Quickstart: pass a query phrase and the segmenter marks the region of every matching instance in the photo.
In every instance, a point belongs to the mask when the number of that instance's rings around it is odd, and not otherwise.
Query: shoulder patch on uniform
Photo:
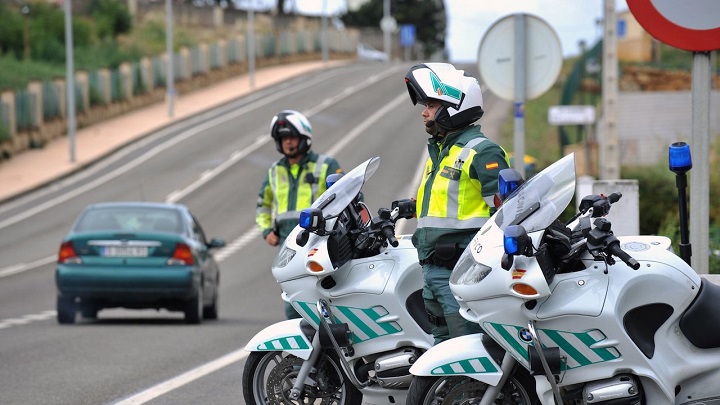
[[[485,166],[486,169],[489,170],[496,169],[500,166],[499,165],[497,162],[493,162],[491,163],[487,163]]]

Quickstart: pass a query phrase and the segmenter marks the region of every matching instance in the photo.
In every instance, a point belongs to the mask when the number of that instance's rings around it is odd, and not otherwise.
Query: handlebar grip
[[[608,251],[613,255],[619,258],[630,267],[635,270],[638,270],[640,266],[639,262],[633,258],[620,247],[619,243],[613,243],[608,246]]]
[[[393,227],[387,226],[382,229],[383,234],[387,240],[393,247],[397,247],[399,244],[395,236]]]
[[[607,200],[612,204],[620,200],[622,196],[622,193],[618,192],[614,192],[607,197]]]

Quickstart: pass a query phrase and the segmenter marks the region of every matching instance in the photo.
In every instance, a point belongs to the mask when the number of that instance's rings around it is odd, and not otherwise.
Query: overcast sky
[[[559,37],[564,56],[577,55],[579,51],[578,42],[583,39],[588,46],[592,46],[602,36],[602,26],[597,23],[602,17],[604,0],[444,0],[448,19],[448,26],[446,44],[452,62],[472,62],[477,60],[478,47],[483,36],[493,23],[506,16],[516,13],[527,13],[541,18],[553,28]],[[345,11],[346,0],[286,0],[289,4],[294,1],[299,12],[303,13],[320,14],[325,1],[328,12]],[[616,0],[616,11],[627,10],[626,0]]]

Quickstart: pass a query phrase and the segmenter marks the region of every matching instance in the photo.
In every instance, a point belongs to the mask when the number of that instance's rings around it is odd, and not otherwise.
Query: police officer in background
[[[309,207],[326,189],[326,176],[335,173],[343,173],[338,163],[333,157],[315,153],[310,150],[312,142],[312,126],[305,116],[295,110],[285,110],[278,113],[271,121],[270,132],[278,151],[284,156],[271,166],[260,189],[256,212],[256,222],[266,242],[272,246],[278,246],[298,224],[301,210]],[[284,309],[288,319],[301,317],[287,301]]]
[[[459,314],[459,306],[449,287],[451,271],[466,246],[495,210],[494,198],[498,189],[498,175],[500,170],[509,167],[509,158],[504,149],[487,138],[474,123],[483,115],[483,99],[478,80],[447,63],[424,63],[412,67],[404,77],[412,103],[424,107],[421,113],[426,131],[430,136],[428,143],[429,154],[417,195],[418,224],[412,240],[417,250],[424,277],[423,296],[436,344],[450,338],[481,331],[479,325],[467,321]]]

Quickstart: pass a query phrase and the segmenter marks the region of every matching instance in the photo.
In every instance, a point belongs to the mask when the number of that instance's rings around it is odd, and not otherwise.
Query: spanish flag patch
[[[497,162],[491,162],[493,163],[489,163],[485,166],[487,170],[497,169],[499,166]]]

